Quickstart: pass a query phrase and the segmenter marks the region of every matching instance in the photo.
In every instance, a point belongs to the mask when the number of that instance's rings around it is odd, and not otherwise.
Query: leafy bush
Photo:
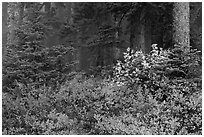
[[[70,118],[66,115],[62,113],[58,113],[56,112],[55,101],[55,90],[54,92],[52,88],[43,87],[37,88],[24,86],[20,88],[16,88],[14,92],[18,93],[18,96],[11,95],[10,93],[3,93],[2,111],[3,123],[3,134],[70,134],[71,132],[72,127],[74,124],[76,120]]]
[[[115,69],[114,73],[115,77],[114,76],[113,81],[117,82],[120,85],[127,85],[132,87],[140,85],[140,86],[144,87],[148,87],[149,91],[150,89],[151,94],[155,95],[159,88],[160,89],[164,89],[168,82],[175,79],[192,79],[196,81],[201,81],[201,77],[200,76],[201,72],[201,68],[200,64],[201,60],[198,54],[198,51],[194,50],[190,50],[189,52],[185,52],[180,48],[182,47],[175,46],[175,48],[171,50],[165,50],[161,49],[159,50],[157,46],[153,45],[153,49],[150,55],[145,55],[140,51],[138,51],[134,52],[129,50],[128,48],[126,53],[124,53],[124,62],[118,61],[114,69]]]
[[[202,128],[202,113],[201,109],[202,107],[202,103],[201,96],[202,90],[198,88],[194,82],[184,81],[174,81],[168,88],[169,95],[167,101],[160,102],[156,99],[150,94],[148,94],[148,88],[138,88],[133,90],[125,88],[124,86],[120,87],[115,87],[115,90],[113,90],[112,95],[108,97],[107,107],[109,104],[109,115],[96,114],[95,117],[99,122],[97,123],[96,127],[99,134],[150,134],[155,135],[166,134],[170,135],[181,134],[201,134]],[[111,115],[110,110],[115,110],[116,112]],[[128,118],[135,122],[126,122]],[[184,90],[189,91],[188,93],[183,93]],[[133,131],[129,128],[134,129]]]
[[[3,126],[4,134],[67,134],[139,134],[150,134],[154,135],[163,134],[201,134],[202,123],[201,106],[201,90],[197,84],[193,81],[183,80],[173,80],[166,84],[166,92],[169,92],[168,100],[163,102],[159,101],[150,94],[148,87],[136,86],[134,88],[130,88],[124,85],[122,86],[108,80],[100,80],[96,78],[84,78],[83,75],[76,75],[73,80],[68,81],[57,91],[49,90],[52,88],[29,89],[30,93],[35,92],[40,93],[38,98],[31,95],[20,99],[14,99],[9,93],[3,94]],[[20,90],[22,91],[26,89],[25,88]]]
[[[125,60],[116,64],[114,75],[116,76],[111,79],[92,77],[88,77],[83,74],[75,74],[72,79],[66,81],[59,89],[54,89],[46,85],[38,87],[31,85],[26,86],[17,82],[17,86],[11,92],[7,93],[3,92],[3,116],[3,134],[44,134],[48,135],[67,134],[100,134],[149,135],[171,135],[202,134],[202,97],[201,78],[196,75],[192,75],[192,71],[189,71],[189,63],[195,66],[198,65],[188,61],[199,57],[190,54],[185,57],[175,58],[180,56],[177,49],[165,51],[155,48],[150,55],[145,55],[141,52],[133,52],[129,50],[125,55]],[[172,78],[173,72],[179,73],[184,75],[176,75]],[[186,62],[187,56],[191,57]],[[185,67],[180,64],[186,64]]]
[[[115,76],[113,79],[119,86],[126,87],[126,90],[124,90],[122,96],[119,96],[120,104],[119,102],[118,106],[123,106],[122,112],[131,112],[131,115],[135,113],[144,116],[140,119],[137,115],[137,119],[138,118],[144,122],[149,130],[151,125],[157,128],[152,130],[152,132],[147,132],[150,134],[201,134],[201,130],[202,124],[201,107],[201,77],[196,73],[201,73],[193,68],[199,68],[200,57],[197,54],[198,52],[194,50],[190,50],[189,52],[183,52],[180,47],[176,46],[173,50],[169,50],[165,51],[161,49],[160,50],[153,44],[153,50],[150,55],[145,55],[139,51],[133,52],[128,49],[124,57],[124,62],[118,62],[115,68]],[[172,127],[170,124],[172,120],[177,127]],[[118,98],[117,93],[112,99]],[[125,104],[129,107],[124,108]],[[158,124],[158,118],[160,122],[158,126]],[[142,111],[138,113],[139,110],[143,110]],[[127,98],[124,97],[128,94]],[[113,104],[117,104],[115,101]]]
[[[17,87],[11,92],[14,92],[13,95],[10,93],[3,93],[2,104],[3,129],[8,129],[10,133],[10,129],[14,128],[16,129],[20,128],[24,130],[19,133],[17,131],[12,134],[32,134],[32,123],[35,121],[43,121],[47,116],[50,110],[52,109],[51,98],[49,94],[49,90],[43,89],[44,88],[38,89],[37,89],[30,87],[23,86],[21,87]]]

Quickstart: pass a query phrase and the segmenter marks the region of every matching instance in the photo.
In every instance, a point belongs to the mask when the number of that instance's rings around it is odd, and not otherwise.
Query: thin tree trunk
[[[80,54],[81,52],[79,51],[83,49],[80,49],[78,45],[81,43],[77,40],[81,39],[79,37],[79,35],[75,35],[75,38],[73,39],[77,39],[76,47],[77,46],[76,48],[75,46],[75,52],[74,50],[73,55],[74,61],[76,65],[74,67],[75,71],[79,71],[80,69],[81,64],[79,63],[81,63],[80,60]],[[75,3],[73,2],[68,2],[70,3],[66,3],[67,9],[69,11],[68,16],[68,21],[70,26],[73,26],[74,24],[74,19],[73,17],[75,13],[74,9],[75,7]]]
[[[43,3],[45,4],[45,12],[46,12],[48,17],[52,16],[51,15],[51,2],[47,2]]]
[[[18,6],[19,6],[18,9],[19,7],[19,12],[18,25],[20,26],[21,25],[23,21],[24,11],[24,7],[25,3],[21,2],[20,2]]]
[[[141,26],[140,32],[140,41],[139,46],[142,51],[145,52],[145,24],[141,23],[141,24],[140,28]]]
[[[151,20],[150,19],[146,19],[145,24],[145,29],[144,27],[145,31],[144,34],[145,32],[144,36],[145,35],[144,37],[145,41],[144,47],[145,45],[144,53],[148,53],[146,54],[150,53],[151,49],[152,40],[151,39],[151,34],[152,36],[151,31]]]
[[[14,44],[15,42],[14,43],[15,37],[15,31],[14,33],[15,29],[15,25],[16,27],[15,20],[16,22],[15,18],[16,20],[15,16],[15,12],[16,8],[15,10],[16,3],[10,2],[12,3],[8,3],[8,37],[7,41],[8,39],[8,44]]]
[[[121,52],[119,48],[115,46],[114,47],[113,46],[111,50],[113,54],[112,55],[112,63],[113,63],[118,59],[120,58],[120,52]],[[118,23],[119,23],[115,17],[113,18],[111,18],[111,16],[110,14],[110,19],[112,19],[113,20],[115,28],[116,27],[118,27]],[[115,36],[115,41],[118,41],[119,39],[119,33],[120,32],[116,31]]]
[[[174,3],[173,12],[174,19],[173,22],[173,29],[174,31],[173,36],[173,40],[174,44],[178,44],[181,45],[184,50],[189,50],[190,42],[190,33],[189,35],[190,30],[189,19],[190,15],[189,10],[189,3],[187,2],[176,2]]]
[[[74,23],[73,17],[74,13],[74,9],[75,5],[73,1],[71,4],[71,13],[70,24],[73,25]]]
[[[7,13],[8,8],[8,4],[5,2],[3,2],[2,5],[2,50],[3,54],[2,52],[3,55],[7,53],[5,52],[6,50],[7,39],[8,31],[8,22],[7,24],[8,18],[8,11]]]

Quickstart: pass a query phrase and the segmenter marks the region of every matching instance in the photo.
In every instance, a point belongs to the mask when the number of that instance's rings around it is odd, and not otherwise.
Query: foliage
[[[172,31],[172,4],[171,2],[167,3],[163,2],[156,2],[158,3],[152,2],[144,2],[146,3],[140,2],[136,2],[132,3],[126,2],[119,2],[115,3],[107,3],[106,6],[108,11],[115,17],[115,21],[119,23],[117,27],[121,27],[123,22],[127,20],[127,26],[123,30],[120,35],[125,34],[129,34],[130,36],[130,45],[127,46],[133,47],[133,45],[138,46],[133,43],[134,36],[135,38],[135,33],[137,33],[138,23],[139,22],[145,23],[146,18],[151,20],[151,27],[154,29],[151,29],[153,38],[154,36],[159,37],[159,39],[155,38],[152,39],[154,43],[158,43],[159,46],[165,48],[171,48],[170,45],[172,45],[172,37],[171,39]]]
[[[113,53],[114,51],[114,47],[118,46],[120,42],[118,38],[117,40],[115,36],[120,29],[112,23],[112,18],[110,13],[107,9],[107,3],[79,3],[75,5],[75,10],[74,19],[75,23],[78,28],[79,32],[79,36],[83,44],[79,45],[84,48],[82,49],[87,49],[90,54],[89,57],[87,54],[87,59],[90,63],[90,71],[97,70],[97,67],[106,67],[113,64],[114,57]]]
[[[81,40],[83,44],[79,46],[88,47],[88,51],[92,54],[86,59],[90,62],[91,67],[100,67],[107,66],[114,63],[120,57],[115,57],[116,48],[122,51],[129,46],[133,48],[131,45],[136,46],[132,39],[135,37],[136,33],[138,33],[136,29],[138,25],[138,22],[144,22],[146,18],[151,18],[152,27],[154,25],[153,33],[158,35],[163,40],[162,43],[158,40],[155,41],[160,42],[159,45],[161,47],[169,48],[168,45],[171,45],[171,36],[172,32],[170,32],[171,28],[171,9],[172,3],[150,3],[152,2],[144,3],[137,2],[133,3],[123,3],[117,2],[119,3],[79,3],[75,5],[75,12],[73,16],[75,21],[75,25],[78,27],[80,40]],[[125,38],[130,36],[130,41]],[[161,30],[166,30],[162,32]],[[125,22],[125,26],[123,25]]]
[[[125,100],[120,100],[119,104],[115,102],[111,104],[120,106],[122,104],[123,108],[120,110],[126,114],[124,114],[105,117],[106,116],[97,115],[95,116],[100,122],[96,125],[101,129],[100,134],[118,134],[133,135],[131,134],[138,135],[144,134],[153,135],[160,135],[165,134],[165,135],[188,134],[201,134],[201,130],[202,126],[201,119],[202,118],[201,113],[201,91],[199,97],[189,95],[191,99],[189,97],[185,97],[185,99],[182,99],[182,94],[177,93],[173,93],[172,98],[175,98],[168,102],[159,102],[149,96],[149,98],[144,101],[138,100],[134,97],[130,98],[134,101],[130,102],[126,102]],[[174,97],[180,95],[181,96],[177,98]],[[125,108],[125,105],[129,106]],[[174,91],[178,92],[179,90]]]
[[[201,68],[200,70],[201,59],[199,55],[199,51],[192,49],[186,52],[180,47],[182,46],[175,45],[175,48],[171,50],[163,50],[161,47],[159,50],[155,43],[152,47],[153,49],[150,54],[151,55],[145,55],[140,51],[133,52],[135,51],[128,49],[127,48],[127,52],[124,53],[124,62],[118,61],[118,62],[115,67],[115,71],[114,74],[116,78],[114,80],[120,84],[133,84],[137,83],[141,84],[151,82],[151,84],[157,83],[163,80],[183,78],[196,78],[200,76]]]
[[[127,84],[119,85],[110,79],[102,79],[91,77],[87,77],[83,74],[76,74],[72,79],[67,81],[59,90],[54,91],[53,89],[46,87],[27,89],[31,93],[38,93],[40,94],[36,97],[30,94],[24,97],[20,96],[15,99],[8,93],[3,94],[3,134],[47,134],[52,135],[63,134],[110,134],[139,135],[143,134],[154,135],[159,135],[163,134],[167,135],[188,134],[201,134],[202,126],[202,118],[201,111],[202,106],[201,89],[201,81],[195,81],[187,79],[170,79],[163,81],[159,81],[162,86],[155,91],[158,91],[157,98],[150,93],[151,88],[140,83],[136,83],[133,88]],[[160,95],[159,93],[168,93],[168,99],[162,101],[158,99]],[[24,91],[26,86],[19,90]]]
[[[23,23],[16,29],[17,43],[9,46],[7,55],[3,60],[3,80],[2,103],[2,131],[4,135],[69,135],[73,134],[90,135],[150,135],[186,135],[193,134],[198,135],[202,134],[202,99],[201,58],[196,50],[192,49],[188,50],[184,50],[182,45],[175,45],[173,49],[166,50],[159,48],[154,44],[151,52],[148,56],[140,51],[134,51],[128,48],[124,55],[124,60],[118,61],[113,70],[113,75],[108,77],[100,77],[96,75],[87,76],[87,74],[74,72],[69,74],[65,74],[70,68],[63,58],[67,52],[74,49],[64,45],[60,45],[50,48],[44,48],[45,31],[50,28],[40,20],[44,17],[39,11],[40,3],[34,3],[28,9]],[[75,20],[78,26],[82,25],[80,32],[85,31],[86,25],[91,26],[90,22],[94,21],[100,28],[94,38],[90,38],[89,47],[97,47],[97,51],[109,46],[116,46],[117,41],[114,34],[120,29],[114,26],[101,24],[100,16],[107,16],[103,13],[111,12],[117,19],[130,18],[138,12],[136,8],[143,9],[145,4],[156,14],[157,10],[168,7],[159,2],[157,6],[151,3],[111,3],[111,5],[104,3],[102,5],[95,3],[80,3],[75,16]],[[98,61],[99,71],[105,63],[104,56],[100,56]],[[68,28],[60,28],[66,33],[60,37],[65,37]]]
[[[171,120],[175,121],[177,125],[177,128],[173,127],[170,131],[160,131],[156,133],[149,133],[152,134],[188,134],[198,132],[199,133],[201,126],[201,83],[200,70],[196,71],[196,68],[200,68],[199,62],[201,61],[197,51],[191,50],[187,52],[183,52],[179,46],[175,46],[175,48],[171,50],[165,51],[161,49],[160,50],[153,44],[153,52],[149,55],[145,55],[139,51],[133,52],[128,49],[124,57],[124,62],[118,62],[115,68],[115,76],[114,81],[116,81],[119,86],[127,86],[133,90],[132,96],[140,99],[138,103],[140,107],[147,102],[147,104],[150,114],[146,112],[143,116],[144,116],[147,121],[151,121],[152,115],[154,119],[156,117],[160,119],[165,115],[164,117],[168,122],[167,125]],[[166,130],[163,124],[158,129]],[[141,92],[142,97],[133,91]],[[154,105],[158,108],[154,111]],[[194,117],[194,120],[190,119],[190,117]],[[161,115],[156,112],[162,112]],[[167,114],[163,113],[168,110]],[[141,99],[145,99],[143,103]],[[153,101],[157,104],[152,104]],[[132,104],[129,101],[128,104]],[[151,122],[147,124],[151,125]],[[157,131],[153,129],[152,131]],[[170,121],[168,119],[169,117]]]
[[[73,51],[73,48],[63,45],[54,46],[51,48],[45,48],[44,44],[45,34],[46,30],[49,28],[39,20],[44,16],[39,12],[38,7],[39,5],[35,3],[33,6],[28,9],[27,14],[24,18],[23,24],[19,26],[16,30],[16,35],[18,42],[11,45],[9,45],[7,55],[3,61],[3,89],[7,91],[15,87],[16,83],[30,84],[31,83],[35,85],[40,85],[52,83],[53,84],[57,84],[58,81],[60,84],[63,79],[63,74],[67,72],[71,68],[67,63],[63,61],[64,56],[70,51]]]
[[[75,125],[76,121],[75,119],[71,119],[66,115],[63,113],[57,113],[56,110],[57,107],[54,107],[55,102],[54,97],[55,94],[51,88],[41,87],[37,89],[33,88],[28,89],[26,86],[16,89],[19,92],[23,92],[22,94],[15,98],[11,95],[8,93],[4,93],[3,96],[3,111],[2,109],[3,117],[3,134],[35,134],[39,135],[46,134],[44,135],[61,134],[70,134],[75,130],[73,126]],[[27,94],[23,93],[27,91]]]

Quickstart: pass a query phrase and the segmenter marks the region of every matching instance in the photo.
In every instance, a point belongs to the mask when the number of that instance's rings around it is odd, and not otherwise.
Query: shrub
[[[183,67],[174,62],[174,55],[170,49],[169,51],[157,50],[156,46],[150,55],[145,55],[141,52],[132,52],[126,53],[125,61],[117,64],[115,68],[115,75],[112,79],[88,77],[83,74],[74,75],[72,79],[68,80],[57,89],[53,89],[45,85],[40,87],[33,86],[32,84],[27,86],[17,82],[15,88],[8,93],[3,92],[2,113],[3,111],[3,134],[46,134],[50,135],[65,134],[104,134],[145,135],[156,135],[201,134],[202,128],[202,98],[201,79],[195,75],[188,76],[192,74],[187,66]],[[172,77],[169,74],[170,68],[177,69],[171,72],[185,73],[185,75]],[[190,62],[181,61],[184,64]],[[181,58],[176,62],[180,62]]]
[[[115,76],[113,79],[119,87],[127,87],[121,92],[124,94],[117,95],[122,91],[116,91],[114,96],[112,98],[114,101],[117,97],[118,102],[111,103],[117,106],[121,106],[122,112],[126,112],[127,115],[128,112],[144,124],[145,124],[147,129],[153,128],[149,134],[201,134],[201,129],[202,125],[201,118],[202,120],[201,111],[201,79],[196,73],[192,71],[192,67],[194,68],[199,67],[200,58],[197,54],[198,52],[194,50],[189,51],[184,53],[178,46],[171,50],[165,50],[159,49],[153,44],[153,50],[150,55],[145,55],[140,51],[134,52],[128,49],[124,56],[124,62],[118,62],[115,68]],[[143,117],[137,117],[141,115]]]
[[[124,54],[124,62],[118,61],[114,69],[114,76],[113,81],[117,82],[120,85],[127,85],[132,87],[140,85],[140,86],[145,87],[147,86],[152,94],[155,95],[156,93],[155,92],[159,90],[157,89],[161,89],[165,88],[165,85],[169,85],[167,83],[173,79],[192,79],[197,80],[202,78],[199,75],[201,71],[199,63],[201,60],[198,54],[198,51],[194,50],[191,50],[187,52],[183,52],[181,48],[177,46],[175,46],[175,48],[171,50],[165,50],[161,49],[159,50],[155,43],[152,47],[153,49],[150,55],[144,55],[141,51],[137,51],[135,52],[129,49]],[[196,69],[194,68],[199,68],[195,71]]]
[[[76,75],[73,79],[68,81],[63,85],[61,87],[59,91],[53,91],[51,88],[43,87],[36,89],[26,89],[26,85],[21,91],[26,90],[31,91],[27,96],[12,98],[15,97],[8,93],[3,93],[3,134],[48,134],[50,135],[57,134],[121,134],[130,135],[135,134],[139,135],[144,134],[152,135],[167,134],[201,134],[202,123],[201,122],[202,117],[201,114],[201,89],[198,84],[193,81],[183,79],[181,80],[174,79],[169,81],[163,85],[166,88],[158,89],[161,92],[169,93],[165,102],[159,100],[149,93],[149,86],[143,87],[139,84],[133,88],[125,85],[118,85],[118,84],[106,79],[99,80],[98,78],[87,78],[82,75]],[[32,95],[31,93],[39,93],[39,96]]]
[[[148,88],[145,89],[139,88],[137,90],[133,90],[122,87],[120,87],[120,90],[114,90],[112,95],[109,98],[107,103],[106,101],[107,107],[109,104],[109,115],[97,114],[93,117],[98,121],[95,128],[98,134],[140,134],[160,135],[164,134],[167,135],[190,134],[201,134],[202,128],[202,103],[201,96],[202,90],[197,87],[194,82],[180,81],[174,81],[168,88],[169,95],[168,96],[168,100],[162,102],[157,100],[150,94],[144,94],[144,90],[148,90]],[[110,110],[116,110],[116,112],[111,115]],[[127,123],[128,119],[131,119],[132,122]],[[187,94],[183,92],[184,90],[189,91]],[[190,89],[184,89],[188,87]]]

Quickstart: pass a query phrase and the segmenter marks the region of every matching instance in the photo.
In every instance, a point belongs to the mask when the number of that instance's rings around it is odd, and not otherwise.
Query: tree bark
[[[148,11],[146,7],[143,7],[143,9],[141,9],[140,13],[136,14],[134,18],[134,22],[131,23],[132,29],[131,27],[130,42],[130,48],[134,49],[135,50],[141,50],[143,53],[148,54],[151,50],[151,43],[152,45],[151,36],[152,38],[151,29],[151,19],[150,21],[149,16],[151,16]]]
[[[189,50],[190,48],[190,30],[189,19],[190,15],[189,10],[189,3],[187,2],[176,2],[174,3],[173,12],[174,19],[173,22],[173,43],[179,45],[181,45],[184,50]]]
[[[146,53],[146,54],[150,53],[151,49],[152,40],[151,36],[152,38],[151,25],[151,20],[146,18],[145,21],[145,26],[144,33],[145,45],[144,43],[145,48],[144,49],[144,53]]]
[[[139,44],[140,50],[142,50],[144,54],[145,52],[145,24],[141,23],[140,30],[140,40]]]
[[[19,14],[18,23],[19,27],[23,22],[24,10],[25,3],[24,2],[20,2],[18,6],[19,6],[18,8],[19,10]]]
[[[7,43],[10,44],[14,44],[15,34],[14,30],[15,32],[15,25],[16,27],[15,21],[16,17],[15,19],[15,9],[16,3],[11,3],[13,2],[9,3],[8,4],[8,34]]]
[[[45,12],[46,12],[48,17],[52,16],[51,15],[51,2],[47,2],[43,3],[45,4]]]
[[[6,50],[7,39],[8,31],[8,22],[7,24],[8,18],[8,11],[7,13],[8,8],[8,4],[5,2],[3,2],[2,5],[2,52],[3,56]]]
[[[23,5],[24,7],[24,4],[23,4],[19,2],[9,2],[8,5],[7,9],[8,15],[8,19],[7,24],[8,22],[8,28],[7,43],[10,44],[16,44],[18,42],[18,38],[16,36],[15,32],[16,30],[22,22],[23,18],[23,14],[24,10],[22,6]]]

